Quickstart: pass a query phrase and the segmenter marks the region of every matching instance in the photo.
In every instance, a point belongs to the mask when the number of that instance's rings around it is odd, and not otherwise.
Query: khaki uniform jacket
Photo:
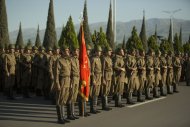
[[[15,55],[13,54],[6,54],[5,57],[5,70],[6,74],[15,75],[16,63]]]
[[[57,86],[61,88],[62,87],[70,87],[70,83],[71,69],[71,61],[69,57],[59,57],[61,58],[57,59],[56,63],[56,67],[54,68],[56,68],[55,77],[55,86]],[[66,79],[68,80],[63,80]]]
[[[126,82],[125,71],[121,70],[126,68],[125,67],[124,57],[120,55],[116,55],[114,66],[115,76],[117,84],[118,82],[122,83]]]
[[[94,84],[92,85],[101,85],[102,71],[102,66],[101,62],[100,57],[95,56],[95,57],[92,58],[91,69],[92,83],[96,83]]]
[[[104,81],[109,81],[107,80],[111,81],[113,72],[113,71],[112,67],[113,68],[112,60],[109,56],[105,56],[104,58],[103,56],[102,65],[103,77],[102,75],[103,79],[103,81],[106,80]]]

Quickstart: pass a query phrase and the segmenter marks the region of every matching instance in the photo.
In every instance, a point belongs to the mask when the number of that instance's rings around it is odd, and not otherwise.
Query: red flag
[[[84,37],[83,25],[81,25],[80,28],[80,40],[81,38],[80,42],[81,40],[80,45],[80,53],[79,57],[80,69],[80,93],[84,100],[88,101],[89,93],[90,90],[89,85],[89,81],[90,71],[89,67],[88,58],[86,50],[85,38]]]

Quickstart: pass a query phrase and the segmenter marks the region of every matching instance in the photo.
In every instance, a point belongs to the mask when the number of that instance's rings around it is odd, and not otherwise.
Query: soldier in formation
[[[101,102],[102,110],[109,111],[110,109],[108,97],[113,95],[115,102],[115,107],[124,107],[122,100],[123,95],[127,95],[127,104],[135,104],[134,97],[137,92],[137,101],[142,102],[147,99],[157,98],[161,96],[165,96],[174,92],[179,92],[179,83],[182,71],[184,71],[187,86],[190,86],[190,54],[186,55],[182,65],[182,57],[180,52],[175,52],[175,56],[171,51],[168,52],[164,51],[160,52],[158,49],[155,53],[151,48],[146,55],[144,50],[137,50],[133,48],[127,52],[120,48],[116,49],[116,53],[112,53],[112,48],[106,47],[103,51],[100,46],[95,46],[93,54],[91,46],[87,45],[88,60],[90,72],[89,82],[90,88],[89,96],[90,106],[90,113],[95,114],[101,112],[97,109],[98,99],[100,96]],[[69,47],[65,46],[60,48],[57,46],[45,49],[43,46],[37,47],[25,46],[17,46],[15,51],[15,46],[11,44],[8,48],[0,47],[0,91],[6,95],[8,99],[15,99],[14,92],[14,88],[22,93],[23,97],[29,98],[32,91],[37,96],[44,96],[45,99],[51,99],[53,104],[55,104],[58,118],[58,123],[64,124],[70,120],[74,120],[79,118],[76,113],[75,108],[76,103],[78,100],[79,112],[79,116],[89,116],[87,109],[87,101],[82,98],[79,93],[80,85],[79,53],[79,48],[75,47],[70,54]],[[65,115],[65,107],[67,107],[67,115]],[[145,99],[143,95],[143,94],[145,94]]]

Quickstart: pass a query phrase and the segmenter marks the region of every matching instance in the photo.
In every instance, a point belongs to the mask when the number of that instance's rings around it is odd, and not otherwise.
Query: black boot
[[[160,90],[161,96],[167,96],[166,87],[165,85],[164,85],[160,87]]]
[[[118,98],[118,107],[122,108],[123,107],[125,106],[122,104],[122,97],[119,93]]]
[[[57,122],[60,124],[65,124],[65,121],[63,119],[61,113],[62,115],[60,108],[60,106],[56,106],[56,108],[58,120]]]
[[[174,83],[173,86],[173,92],[178,93],[179,93],[178,88],[178,83]]]
[[[127,104],[131,104],[132,105],[136,103],[133,101],[133,93],[131,92],[127,94]]]
[[[96,114],[96,112],[94,108],[94,101],[93,96],[90,100],[90,113],[95,114]]]
[[[95,114],[99,113],[101,112],[96,109],[97,107],[97,105],[98,97],[95,97],[95,96],[91,99],[90,104],[90,113]]]
[[[97,110],[98,98],[99,97],[94,97],[94,106],[96,113],[100,113],[101,112]]]
[[[79,97],[78,102],[79,114],[79,116],[83,116],[83,103],[82,105],[83,101],[82,103],[82,97]]]
[[[145,95],[147,100],[149,100],[153,99],[150,95],[151,88],[150,90],[150,88],[146,88],[145,91]]]
[[[86,117],[91,115],[87,112],[87,102],[85,101],[83,101],[84,111],[84,116]]]
[[[153,89],[153,97],[155,98],[159,98],[160,97],[158,93],[158,87],[155,86]]]
[[[173,94],[172,91],[172,86],[171,85],[167,85],[167,94]]]
[[[118,95],[116,94],[112,97],[114,97],[115,103],[115,107],[119,107],[119,102]]]
[[[102,99],[102,110],[108,111],[112,109],[108,107],[108,100],[107,96],[103,96]]]
[[[142,91],[138,91],[137,96],[137,101],[140,102],[144,102],[144,99],[142,99]]]
[[[67,119],[71,120],[75,120],[75,119],[72,115],[72,107],[70,102],[68,105],[67,103]]]
[[[62,120],[66,123],[70,123],[70,121],[65,118],[65,106],[61,106],[60,109],[61,107],[61,112]]]
[[[79,119],[79,117],[75,115],[75,107],[74,103],[71,103],[72,110],[71,113],[72,111],[72,115],[75,119]]]

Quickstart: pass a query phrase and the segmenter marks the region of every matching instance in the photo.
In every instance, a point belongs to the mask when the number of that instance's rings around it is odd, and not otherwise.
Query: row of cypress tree
[[[159,42],[158,44],[157,27],[156,25],[155,33],[147,39],[146,33],[145,18],[145,13],[143,10],[143,17],[141,30],[139,36],[135,27],[135,25],[133,28],[130,36],[126,42],[125,38],[125,34],[124,36],[123,43],[116,46],[114,40],[113,26],[112,15],[112,6],[110,1],[110,5],[109,12],[107,27],[106,32],[105,34],[101,26],[99,32],[95,31],[91,35],[88,22],[87,3],[87,1],[85,0],[83,12],[83,20],[84,18],[83,24],[84,30],[85,40],[87,44],[93,46],[95,45],[99,45],[104,48],[109,46],[113,49],[121,45],[124,49],[129,50],[132,48],[144,50],[146,51],[150,48],[156,51],[156,50],[160,49],[162,52],[163,50],[170,51],[174,51],[186,52],[190,52],[190,39],[189,37],[189,41],[184,44],[182,42],[182,27],[180,28],[180,32],[179,37],[177,33],[176,33],[174,37],[174,42],[172,42],[172,30],[171,21],[170,19],[170,23],[169,34],[168,39],[162,39],[160,44]],[[65,27],[63,27],[60,39],[57,42],[57,37],[55,29],[54,10],[53,4],[53,0],[50,0],[47,20],[46,29],[42,45],[39,34],[40,31],[38,26],[35,44],[35,46],[39,47],[39,46],[43,45],[45,48],[52,47],[59,45],[59,46],[63,46],[65,45],[70,47],[71,48],[79,47],[79,44],[72,19],[71,15],[70,17],[69,17]],[[7,16],[6,9],[5,0],[0,0],[0,16],[1,14],[0,23],[0,44],[4,46],[8,45],[10,43],[8,31]],[[22,33],[21,23],[20,22],[19,30],[16,42],[16,46],[20,46],[24,45],[24,43]],[[30,45],[32,41],[28,40],[28,45]]]

